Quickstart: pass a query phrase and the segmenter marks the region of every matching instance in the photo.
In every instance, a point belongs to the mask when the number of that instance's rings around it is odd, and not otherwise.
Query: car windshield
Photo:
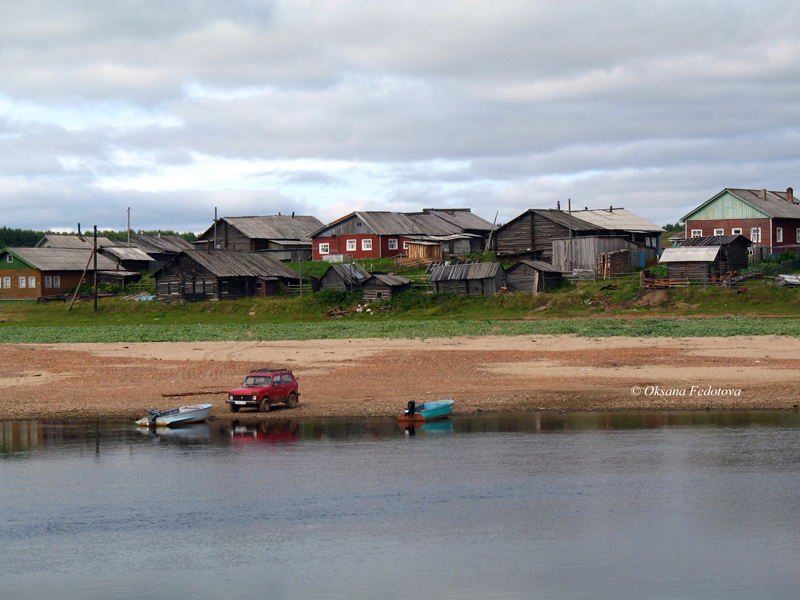
[[[271,383],[271,376],[255,376],[251,375],[246,377],[243,385],[248,386],[269,386]]]

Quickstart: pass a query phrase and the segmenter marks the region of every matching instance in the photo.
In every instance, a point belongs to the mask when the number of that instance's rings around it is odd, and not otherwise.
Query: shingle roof
[[[285,215],[268,215],[262,216],[226,217],[220,218],[250,239],[287,240],[295,240],[310,243],[310,235],[324,225],[323,223],[313,216],[301,215],[297,216]],[[213,231],[213,226],[201,235],[202,238]]]
[[[430,273],[430,281],[470,280],[491,278],[496,276],[501,267],[500,263],[471,263],[467,264],[443,265],[432,267]]]
[[[83,271],[89,262],[89,272],[94,269],[94,260],[89,261],[93,251],[89,249],[41,247],[34,248],[19,247],[5,249],[25,262],[42,271]],[[114,270],[118,267],[116,262],[98,253],[97,258],[97,264],[98,270]]]
[[[214,250],[210,252],[203,250],[185,250],[177,257],[172,259],[168,265],[178,260],[179,256],[184,255],[199,264],[218,277],[268,277],[288,279],[298,279],[300,274],[282,263],[271,258],[266,254],[224,250]]]

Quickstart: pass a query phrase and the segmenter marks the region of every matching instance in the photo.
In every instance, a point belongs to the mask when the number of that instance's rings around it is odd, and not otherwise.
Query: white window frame
[[[372,239],[370,238],[365,238],[361,240],[361,243],[362,251],[371,251],[373,248]]]
[[[752,228],[751,229],[751,242],[756,243],[761,243],[761,228],[759,227],[754,227]]]
[[[717,236],[724,236],[724,229],[714,229],[714,235]]]
[[[388,249],[391,250],[397,250],[398,248],[398,240],[395,238],[390,238],[388,241]]]
[[[781,227],[777,227],[776,230],[776,243],[782,243],[783,241],[783,228]]]
[[[702,237],[702,229],[692,229],[691,232],[691,237],[695,238],[696,237]]]
[[[53,287],[54,289],[58,289],[61,287],[60,276],[53,276]]]
[[[8,255],[7,253],[7,263],[11,264],[12,262],[13,264],[14,259],[13,255],[9,253]]]
[[[330,252],[330,244],[328,243],[320,243],[319,246],[319,252],[321,255],[324,254],[329,254]]]
[[[7,289],[11,289],[11,279],[13,279],[9,276],[5,276],[4,278],[3,276],[3,287]]]
[[[409,241],[403,241],[403,250],[408,250],[409,246]]]
[[[349,252],[358,250],[357,249],[357,240],[355,239],[347,239],[346,242],[346,250]]]
[[[29,276],[28,279],[28,288],[34,289],[37,287],[36,278],[35,276]]]
[[[52,277],[50,276],[44,276],[44,285],[45,289],[51,289],[52,287]]]
[[[25,276],[20,276],[19,275],[18,280],[19,289],[26,289],[27,285],[27,277]]]
[[[732,235],[742,235],[743,229],[741,228],[732,228]],[[800,232],[800,229],[798,229],[798,232]]]

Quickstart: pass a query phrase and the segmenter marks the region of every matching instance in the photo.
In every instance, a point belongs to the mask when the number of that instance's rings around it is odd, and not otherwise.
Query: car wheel
[[[231,404],[233,403],[229,404],[229,409],[231,413],[238,413],[240,408],[240,406],[235,404]]]
[[[288,397],[286,404],[289,408],[294,408],[297,406],[298,400],[297,395],[293,392],[291,392]]]
[[[266,396],[260,401],[259,405],[259,409],[260,411],[265,413],[270,411],[270,399]]]

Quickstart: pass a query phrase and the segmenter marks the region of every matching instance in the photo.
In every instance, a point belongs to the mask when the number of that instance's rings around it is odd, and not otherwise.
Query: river
[[[301,599],[411,598],[508,599],[526,598],[659,599],[800,598],[800,412],[762,412],[541,414],[458,417],[409,432],[389,420],[328,420],[249,423],[219,420],[181,430],[149,433],[122,422],[0,422],[0,599],[244,598]]]

